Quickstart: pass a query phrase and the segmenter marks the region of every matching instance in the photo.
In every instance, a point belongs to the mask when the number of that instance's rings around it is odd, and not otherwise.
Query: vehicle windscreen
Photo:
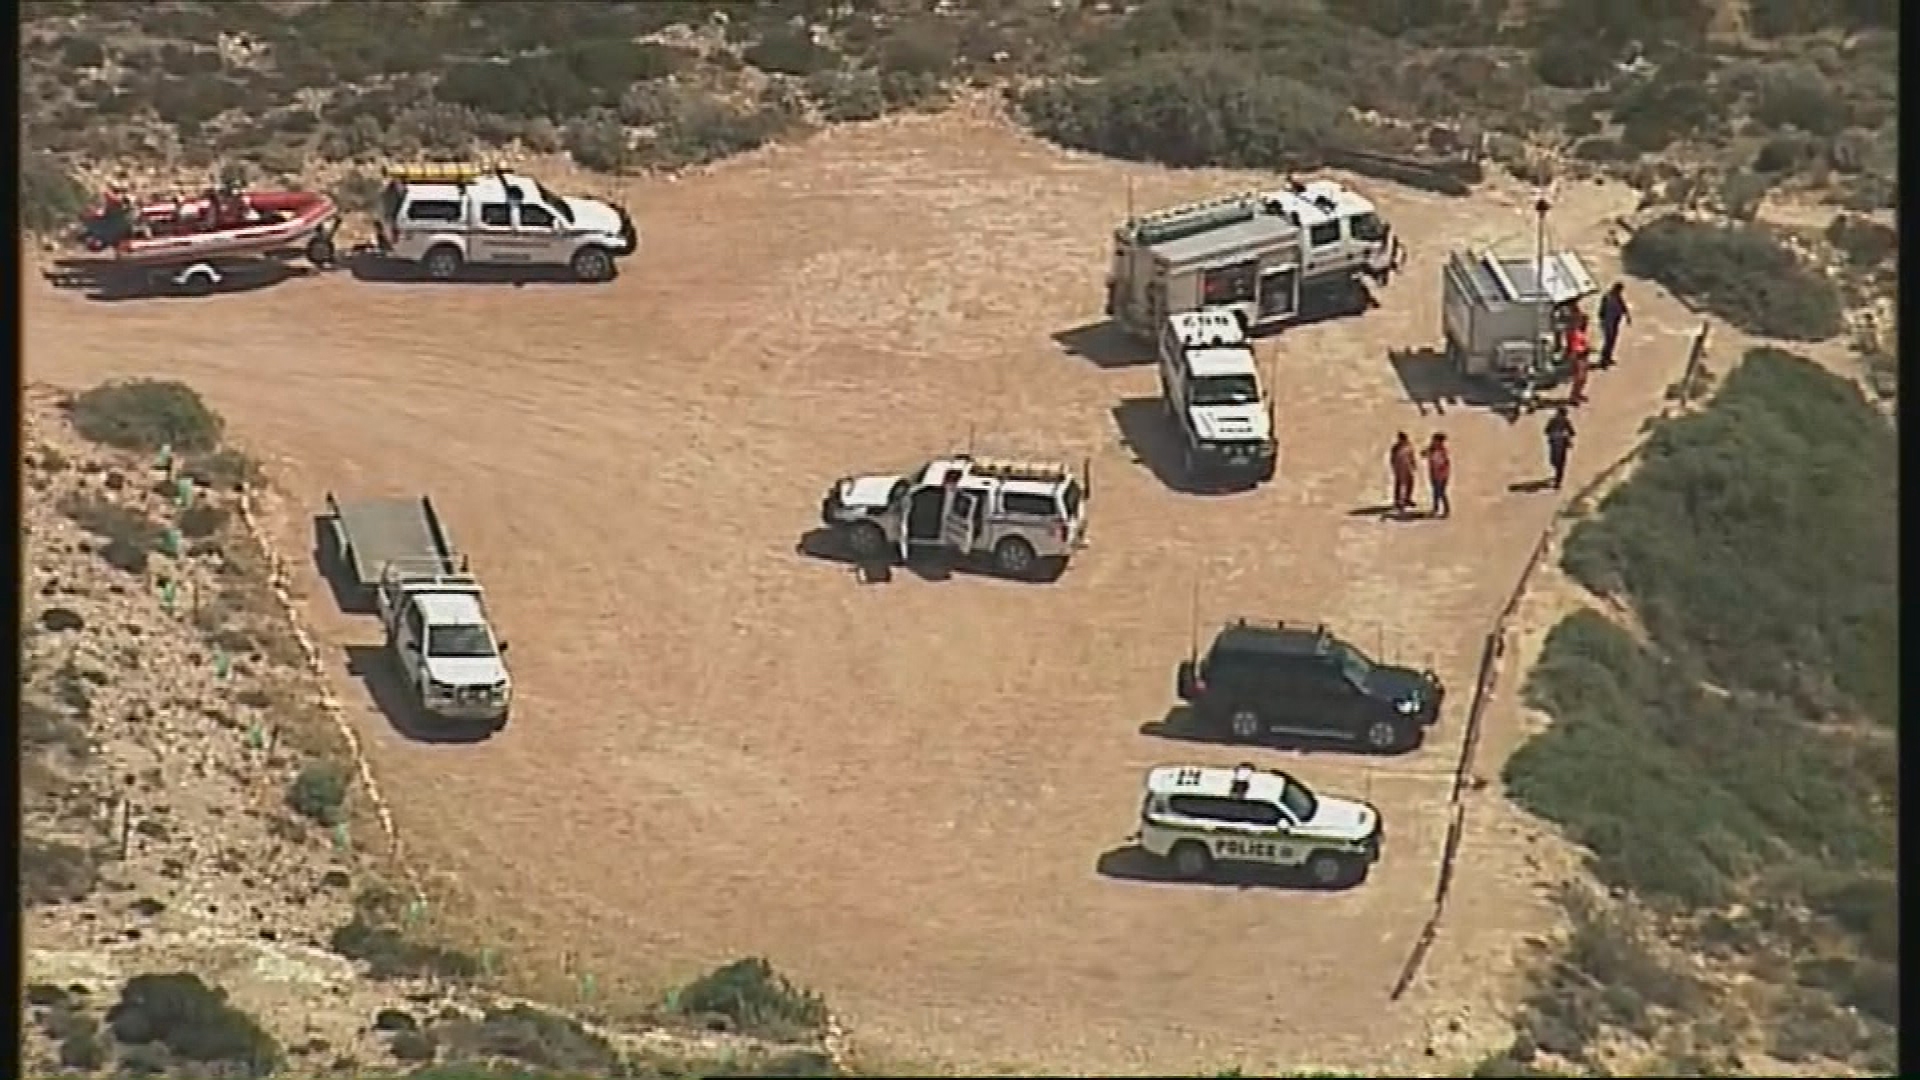
[[[535,186],[543,201],[551,208],[564,220],[571,224],[574,220],[573,211],[567,199],[535,181]]]
[[[1373,668],[1371,661],[1351,645],[1342,644],[1337,647],[1337,653],[1342,672],[1346,679],[1356,687],[1363,687]]]
[[[913,482],[910,477],[902,477],[890,488],[887,498],[887,503],[890,507],[904,500],[912,488]]]
[[[448,658],[490,658],[498,655],[486,626],[475,624],[432,626],[427,629],[426,656]]]
[[[1257,379],[1251,375],[1222,375],[1196,378],[1191,383],[1190,404],[1197,406],[1212,406],[1257,404],[1260,399]]]
[[[1372,243],[1385,239],[1387,230],[1384,222],[1375,213],[1365,213],[1353,217],[1350,222],[1351,235],[1358,241]]]
[[[1311,791],[1296,781],[1290,781],[1284,786],[1280,799],[1283,806],[1296,822],[1305,823],[1313,820],[1317,812],[1317,798]]]

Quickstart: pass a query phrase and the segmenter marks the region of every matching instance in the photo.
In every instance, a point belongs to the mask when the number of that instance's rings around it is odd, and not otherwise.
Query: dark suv
[[[1237,620],[1221,629],[1203,659],[1182,661],[1175,686],[1179,699],[1190,704],[1202,730],[1245,743],[1276,735],[1350,741],[1378,753],[1405,751],[1418,746],[1439,715],[1444,689],[1435,673],[1377,663],[1324,627]]]

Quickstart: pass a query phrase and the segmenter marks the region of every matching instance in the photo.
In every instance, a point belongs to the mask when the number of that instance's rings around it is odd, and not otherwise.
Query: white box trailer
[[[1599,292],[1596,283],[1579,257],[1567,251],[1538,256],[1501,257],[1487,252],[1452,251],[1442,268],[1442,329],[1449,361],[1463,378],[1495,382],[1525,401],[1538,389],[1556,384],[1565,374],[1563,361],[1555,348],[1552,313],[1557,306],[1585,300]]]

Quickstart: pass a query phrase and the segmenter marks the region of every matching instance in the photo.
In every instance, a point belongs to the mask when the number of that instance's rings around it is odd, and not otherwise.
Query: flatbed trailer
[[[322,553],[328,568],[350,590],[356,611],[374,609],[378,588],[395,572],[436,577],[467,574],[468,559],[459,553],[429,497],[424,495],[342,501],[329,491],[325,497],[327,529],[324,536],[331,549]]]

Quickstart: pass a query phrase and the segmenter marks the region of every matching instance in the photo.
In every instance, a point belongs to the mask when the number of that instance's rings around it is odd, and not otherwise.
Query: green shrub
[[[1309,167],[1319,162],[1330,147],[1351,141],[1352,127],[1344,103],[1295,79],[1265,73],[1252,61],[1231,55],[1171,54],[1150,56],[1092,83],[1058,82],[1044,84],[1023,95],[1018,103],[1029,125],[1042,136],[1067,147],[1132,160],[1151,161],[1181,167],[1216,165],[1262,168]]]
[[[1616,138],[1601,136],[1595,136],[1582,139],[1572,147],[1572,155],[1579,160],[1598,163],[1617,163],[1636,160],[1639,155]]]
[[[795,1039],[816,1034],[823,1030],[829,1015],[819,996],[796,985],[774,971],[766,959],[756,957],[738,960],[707,974],[681,988],[673,1000],[673,1009],[686,1017],[725,1016],[737,1032],[774,1039]]]
[[[1828,79],[1814,68],[1797,65],[1770,68],[1760,79],[1752,109],[1754,119],[1772,128],[1794,128],[1820,136],[1834,135],[1846,127],[1851,118],[1850,109]]]
[[[805,76],[839,66],[840,58],[832,49],[816,43],[805,28],[782,25],[769,30],[741,53],[748,63],[766,73]]]
[[[62,37],[58,44],[62,66],[71,69],[100,67],[105,63],[107,54],[102,44],[93,38],[76,35]]]
[[[375,913],[361,911],[330,935],[329,946],[336,954],[367,964],[369,977],[380,979],[439,977],[459,979],[475,978],[484,971],[476,958],[459,951],[411,939]]]
[[[106,1014],[116,1041],[129,1046],[159,1044],[186,1061],[236,1065],[252,1076],[268,1076],[277,1065],[280,1054],[274,1039],[250,1016],[226,1003],[224,992],[206,985],[194,973],[144,974],[126,981],[118,1001]]]
[[[183,510],[176,524],[182,536],[188,539],[201,539],[215,535],[224,527],[230,516],[230,511],[224,506],[209,502],[197,502]]]
[[[612,1076],[620,1058],[610,1043],[573,1018],[518,1003],[508,1008],[489,1008],[480,1019],[457,1021],[446,1026],[445,1036],[458,1055],[482,1058],[503,1058],[574,1076]]]
[[[25,908],[80,901],[91,895],[99,885],[99,859],[96,853],[84,847],[63,842],[28,836],[21,840],[19,863],[21,905]]]
[[[298,813],[321,825],[332,826],[346,819],[345,806],[351,786],[351,775],[344,767],[331,763],[315,763],[302,769],[289,786],[287,804]]]
[[[147,92],[147,98],[160,121],[175,125],[184,135],[191,136],[208,122],[230,111],[249,104],[251,97],[240,81],[216,74],[202,74],[184,77],[159,77]]]
[[[876,65],[882,74],[897,73],[913,76],[944,77],[955,67],[959,45],[958,34],[951,26],[937,19],[925,19],[902,23],[879,40],[874,52]]]
[[[877,74],[868,70],[836,71],[818,72],[806,79],[804,88],[807,98],[812,101],[825,120],[836,123],[866,121],[878,118],[886,112],[888,103]]]
[[[1718,686],[1746,688],[1802,704],[1813,713],[1862,713],[1892,727],[1898,715],[1897,489],[1897,452],[1895,436],[1853,383],[1779,349],[1756,349],[1728,376],[1712,410],[1660,427],[1649,443],[1634,482],[1609,495],[1598,515],[1574,527],[1565,547],[1565,568],[1590,589],[1629,596],[1656,642],[1700,662]]]
[[[1583,100],[1569,105],[1563,109],[1561,116],[1561,125],[1564,132],[1570,136],[1577,138],[1585,138],[1599,134],[1602,129],[1602,122],[1593,104]]]
[[[22,226],[31,232],[47,232],[72,227],[91,201],[88,193],[61,159],[45,151],[23,150],[20,166],[18,199]]]
[[[1776,135],[1767,140],[1756,153],[1753,168],[1756,172],[1775,174],[1792,173],[1807,161],[1812,146],[1804,136],[1795,133]]]
[[[192,388],[173,380],[134,379],[104,383],[80,394],[73,402],[71,418],[78,433],[89,440],[125,450],[152,452],[168,446],[178,453],[204,453],[215,449],[222,435],[223,421]]]
[[[793,118],[777,109],[744,109],[707,94],[683,98],[674,113],[661,124],[647,150],[647,156],[651,163],[668,168],[709,163],[754,149],[770,141],[784,131]]]
[[[1614,75],[1614,66],[1606,50],[1595,47],[1591,41],[1555,37],[1542,44],[1534,53],[1533,69],[1538,78],[1548,86],[1565,89],[1584,90],[1606,83]]]
[[[1719,226],[1670,215],[1652,222],[1635,233],[1622,251],[1623,266],[1630,274],[1658,282],[1685,299],[1754,334],[1797,341],[1822,341],[1842,330],[1842,299],[1831,281],[1802,265],[1795,255],[1765,232],[1750,225]]]
[[[577,164],[584,168],[600,172],[619,173],[629,167],[634,157],[632,145],[625,127],[620,122],[618,116],[607,110],[598,110],[567,125],[560,132],[561,144]]]
[[[1845,254],[1850,264],[1858,269],[1870,269],[1889,264],[1898,253],[1898,232],[1893,228],[1868,219],[1847,214],[1836,215],[1825,231],[1825,238],[1837,249]]]

